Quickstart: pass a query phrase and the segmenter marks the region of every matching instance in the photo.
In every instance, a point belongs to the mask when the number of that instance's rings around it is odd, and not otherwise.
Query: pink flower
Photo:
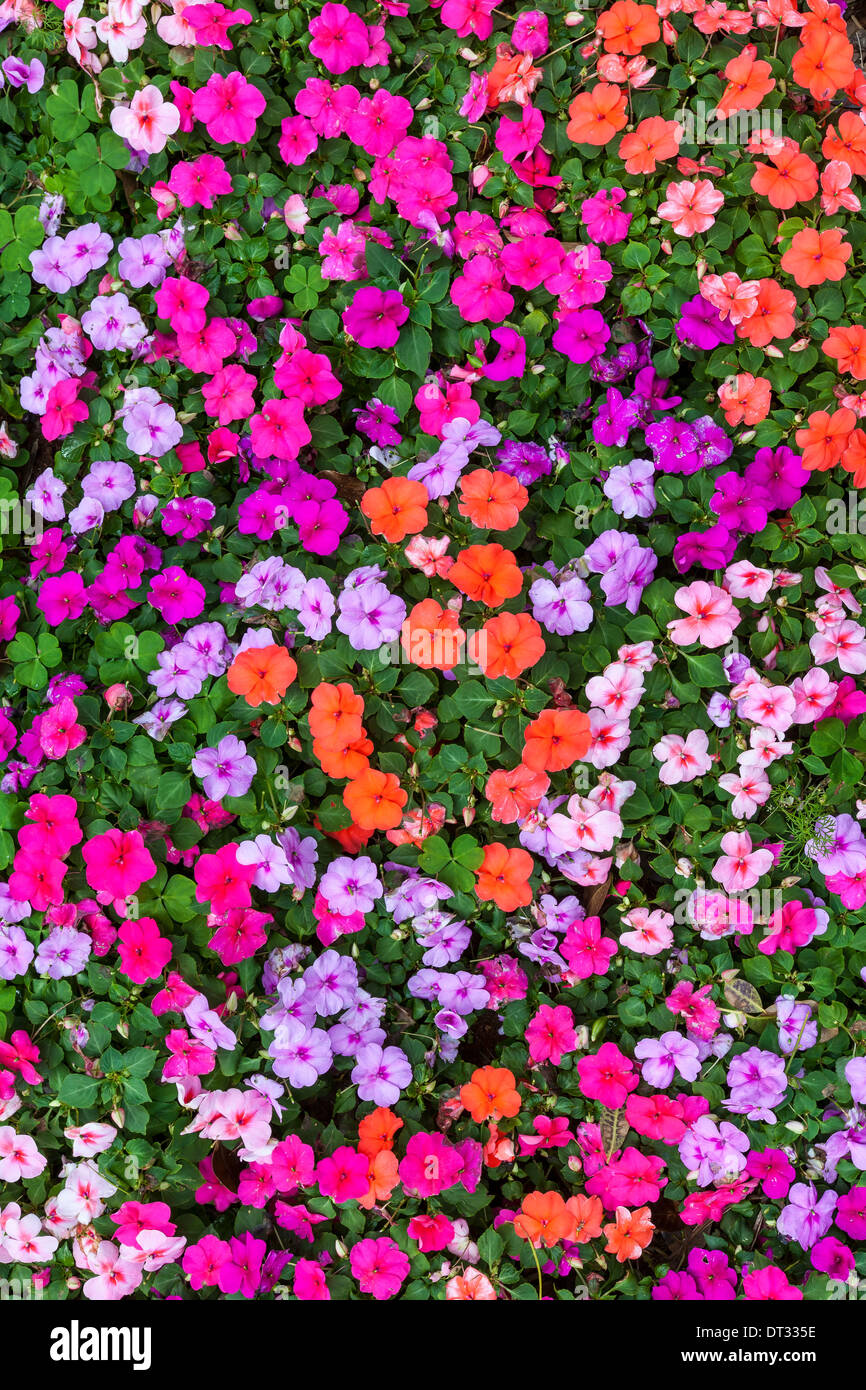
[[[419,1214],[410,1219],[407,1230],[409,1237],[417,1243],[422,1253],[426,1254],[444,1249],[454,1240],[455,1229],[451,1221],[442,1212],[434,1215]]]
[[[529,1059],[532,1066],[548,1060],[558,1067],[564,1055],[576,1050],[577,1042],[574,1026],[574,1017],[571,1009],[564,1005],[554,1007],[542,1005],[528,1024],[525,1035],[529,1048]]]
[[[634,1072],[634,1063],[623,1055],[615,1044],[609,1042],[603,1044],[597,1053],[578,1059],[576,1066],[580,1079],[580,1091],[586,1098],[598,1100],[609,1109],[618,1109],[625,1105],[628,1094],[638,1086],[640,1078]]]
[[[754,886],[773,864],[773,853],[768,849],[753,849],[749,832],[730,831],[721,838],[721,848],[724,852],[712,867],[712,876],[729,893],[747,890]]]
[[[451,298],[466,322],[473,323],[487,321],[497,324],[502,323],[514,309],[514,297],[503,288],[502,276],[496,262],[489,255],[473,255],[465,264],[462,275],[453,280],[451,288]]]
[[[39,1152],[33,1139],[28,1135],[18,1135],[11,1126],[0,1126],[0,1178],[5,1182],[17,1182],[23,1179],[28,1180],[39,1175],[47,1165],[47,1161]]]
[[[440,1134],[431,1134],[422,1132],[412,1136],[407,1143],[406,1154],[399,1166],[400,1180],[408,1193],[423,1198],[436,1196],[458,1183],[464,1164],[463,1156]]]
[[[82,1287],[83,1296],[90,1300],[103,1301],[116,1301],[129,1295],[142,1282],[143,1274],[141,1267],[136,1263],[122,1258],[117,1246],[107,1241],[100,1241],[95,1260],[89,1267],[96,1269],[95,1276],[85,1281]]]
[[[139,832],[112,829],[87,842],[83,847],[82,853],[86,866],[86,879],[91,888],[98,892],[103,891],[110,893],[115,900],[123,900],[136,893],[142,884],[157,875],[157,867]]]
[[[365,1196],[369,1188],[369,1158],[349,1146],[340,1146],[330,1156],[320,1160],[316,1172],[316,1177],[322,1196],[329,1197],[340,1204]]]
[[[708,736],[703,730],[693,730],[685,735],[664,735],[653,748],[653,755],[663,764],[659,772],[659,780],[666,785],[675,785],[693,780],[709,771],[712,766],[712,759],[708,754]]]
[[[804,1298],[803,1292],[790,1284],[784,1272],[777,1267],[769,1266],[759,1270],[752,1270],[743,1276],[743,1298],[752,1301],[798,1301]]]
[[[295,1297],[301,1301],[329,1301],[331,1297],[322,1268],[316,1261],[298,1258],[294,1263],[294,1274],[293,1289]]]
[[[129,106],[116,105],[111,112],[110,122],[113,130],[135,150],[142,153],[153,154],[164,149],[169,136],[177,132],[180,124],[180,114],[176,106],[169,102],[165,102],[158,88],[151,84],[135,93]]]
[[[196,119],[206,125],[209,135],[214,142],[221,145],[233,143],[247,144],[255,133],[257,118],[265,111],[266,101],[262,93],[237,70],[232,70],[226,77],[213,72],[205,87],[193,93],[193,111]]]
[[[410,1264],[408,1257],[390,1237],[364,1239],[356,1244],[350,1252],[350,1264],[353,1276],[357,1279],[362,1293],[371,1293],[376,1300],[384,1300],[397,1294],[409,1272]]]
[[[398,342],[400,326],[409,318],[409,311],[399,291],[393,290],[384,291],[374,286],[368,286],[357,291],[351,304],[344,311],[342,317],[345,331],[363,347],[389,349]]]
[[[86,738],[86,730],[77,723],[77,711],[74,703],[69,697],[64,697],[41,717],[38,736],[39,745],[45,755],[52,760],[60,759],[83,743]]]
[[[214,853],[201,855],[194,867],[193,873],[196,884],[196,898],[199,903],[211,902],[213,912],[221,915],[235,909],[251,907],[250,886],[255,875],[255,866],[241,864],[237,858],[237,844],[228,844],[220,848]]]
[[[673,229],[678,235],[689,237],[708,230],[715,223],[715,215],[724,204],[724,195],[714,187],[710,179],[701,179],[694,182],[686,180],[678,183],[673,182],[668,185],[666,192],[666,200],[658,206],[658,215],[663,219],[671,222]]]
[[[609,969],[611,959],[617,954],[617,941],[602,935],[602,925],[599,917],[595,916],[576,920],[569,924],[560,949],[568,964],[568,975],[578,980],[587,979],[594,975],[605,975]]]
[[[687,615],[684,619],[670,621],[667,625],[673,641],[680,646],[689,645],[696,641],[706,648],[715,648],[726,645],[741,620],[728,591],[705,581],[699,580],[677,590],[674,596],[674,603]]]
[[[167,277],[155,293],[154,298],[159,315],[168,321],[176,332],[198,333],[205,328],[206,320],[205,308],[210,297],[209,292],[205,287],[181,275],[181,278]]]
[[[54,627],[68,619],[74,619],[82,615],[87,605],[84,582],[78,572],[70,571],[56,577],[47,579],[39,592],[38,605],[49,626]]]
[[[310,53],[321,61],[329,72],[338,75],[363,64],[369,53],[369,37],[367,27],[359,16],[340,3],[332,3],[330,1],[323,6],[319,15],[309,21],[308,29],[311,36]]]
[[[620,943],[639,954],[650,956],[655,956],[668,949],[673,943],[673,934],[671,930],[674,920],[672,915],[662,910],[650,910],[644,907],[635,907],[625,914],[622,920],[632,929],[621,934]]]
[[[160,975],[172,956],[172,947],[169,941],[161,937],[157,923],[153,918],[144,917],[139,919],[124,921],[118,932],[118,953],[120,957],[122,971],[135,983],[143,983]]]

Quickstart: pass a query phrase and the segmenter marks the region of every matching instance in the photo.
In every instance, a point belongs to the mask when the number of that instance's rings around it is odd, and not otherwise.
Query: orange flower
[[[511,848],[502,843],[495,842],[485,847],[483,862],[477,871],[476,894],[481,901],[493,901],[503,912],[512,912],[521,906],[527,906],[532,900],[532,891],[528,881],[534,868],[534,862],[531,855],[523,849]]]
[[[520,593],[523,580],[513,553],[495,542],[487,545],[474,545],[460,551],[448,575],[448,579],[463,593],[472,600],[494,608]]]
[[[735,57],[729,61],[724,70],[727,85],[716,108],[716,116],[726,117],[737,111],[749,111],[757,108],[762,100],[775,86],[770,63],[756,58],[757,48],[750,43]]]
[[[587,715],[576,709],[549,708],[542,711],[534,722],[529,724],[524,733],[525,742],[522,757],[523,763],[532,770],[550,772],[561,771],[571,766],[585,755],[591,744],[590,723]]]
[[[785,148],[770,156],[771,164],[757,164],[751,183],[752,190],[758,194],[766,197],[774,208],[785,210],[789,209],[799,202],[810,201],[818,191],[818,169],[810,157],[801,151]]]
[[[227,676],[229,689],[234,693],[242,696],[250,706],[257,707],[262,704],[277,705],[297,675],[297,665],[284,646],[273,644],[265,647],[246,649],[237,656],[228,670]]]
[[[860,488],[866,484],[866,431],[858,427],[853,431],[848,440],[842,457],[840,461],[843,468],[853,475],[852,480],[855,487]]]
[[[485,788],[485,796],[492,804],[491,816],[494,821],[506,824],[514,823],[534,810],[549,788],[550,778],[542,771],[534,771],[520,763],[513,770],[498,769],[491,774]]]
[[[748,317],[742,320],[736,327],[737,337],[747,337],[755,347],[765,347],[775,339],[785,339],[791,336],[794,328],[796,303],[794,293],[784,289],[771,279],[763,279],[758,282],[759,287],[755,311]]]
[[[624,159],[626,172],[633,175],[655,173],[657,162],[672,158],[677,155],[683,132],[682,127],[659,116],[643,119],[634,131],[623,136],[619,148],[619,157]]]
[[[462,1274],[454,1275],[449,1279],[446,1285],[445,1297],[446,1301],[497,1301],[497,1295],[493,1286],[488,1277],[479,1270],[469,1267]]]
[[[508,678],[515,679],[525,670],[536,664],[544,654],[546,649],[540,625],[527,613],[514,614],[506,612],[487,621],[480,632],[474,632],[470,638],[468,648],[470,656],[488,679]]]
[[[529,499],[527,490],[517,479],[500,470],[490,472],[482,467],[464,475],[460,482],[461,500],[457,507],[461,515],[469,518],[475,527],[497,531],[506,531],[516,525],[521,511],[527,504]]]
[[[576,1229],[571,1239],[576,1243],[586,1243],[599,1237],[602,1232],[603,1207],[600,1199],[594,1196],[590,1197],[584,1194],[576,1194],[567,1200],[566,1205],[574,1218]]]
[[[543,71],[533,66],[531,54],[523,53],[499,57],[488,74],[488,108],[495,109],[501,102],[514,101],[521,105],[527,105],[531,95],[543,77]]]
[[[462,646],[465,641],[465,632],[460,628],[457,613],[442,607],[435,599],[427,598],[416,604],[403,622],[401,630],[401,644],[408,659],[423,669],[451,670],[460,660]]]
[[[828,280],[840,281],[846,274],[846,264],[852,253],[851,244],[843,241],[844,231],[838,227],[821,232],[811,228],[805,228],[794,235],[790,249],[781,258],[781,268],[791,275],[800,287],[805,288],[820,285]]]
[[[373,743],[364,736],[362,730],[362,736],[355,741],[339,735],[329,740],[313,739],[313,753],[325,774],[329,777],[355,779],[369,767],[369,756],[373,751]]]
[[[496,1122],[503,1118],[514,1118],[521,1108],[521,1100],[516,1088],[515,1076],[509,1069],[487,1066],[474,1070],[469,1082],[461,1087],[460,1100],[477,1124],[489,1119]]]
[[[600,82],[591,91],[578,94],[571,103],[569,110],[570,119],[566,128],[567,137],[575,143],[597,146],[606,145],[627,123],[626,109],[627,98],[618,85]]]
[[[661,33],[659,21],[654,7],[636,4],[633,0],[615,0],[614,4],[600,16],[597,22],[597,31],[602,34],[605,51],[609,53],[621,53],[635,57],[645,47],[658,41]]]
[[[857,73],[853,61],[853,48],[843,34],[824,29],[819,32],[807,26],[802,32],[802,45],[793,57],[792,71],[795,82],[808,90],[816,100],[826,100],[851,83]]]
[[[352,817],[354,823],[364,830],[385,830],[394,828],[400,824],[403,808],[408,800],[407,793],[402,790],[397,775],[367,768],[346,787],[343,793],[343,802]]]
[[[403,1126],[404,1122],[387,1107],[378,1107],[360,1121],[358,1128],[359,1136],[358,1151],[372,1158],[381,1151],[393,1149],[394,1138],[398,1130]]]
[[[615,1222],[605,1225],[604,1234],[609,1239],[604,1252],[615,1254],[619,1263],[638,1258],[651,1241],[655,1228],[650,1218],[650,1208],[645,1206],[633,1211],[621,1205],[616,1209]]]
[[[852,410],[844,408],[831,413],[819,410],[808,417],[807,425],[796,432],[795,439],[802,452],[803,465],[807,470],[828,471],[840,461],[847,445],[849,437],[855,429],[857,418]]]
[[[749,426],[756,424],[765,419],[769,412],[771,400],[771,383],[766,377],[755,377],[748,373],[741,373],[718,388],[718,396],[728,424],[734,426],[743,423]]]
[[[828,161],[839,160],[848,165],[854,175],[860,176],[866,174],[866,126],[857,113],[848,111],[840,115],[838,123],[838,135],[835,127],[830,125],[822,145],[822,153]]]
[[[353,742],[363,737],[362,717],[364,712],[364,701],[347,682],[334,685],[323,681],[314,689],[311,696],[311,708],[308,715],[309,728],[314,739],[331,741],[339,738]]]
[[[399,543],[408,535],[422,531],[427,523],[427,504],[430,499],[423,483],[404,477],[388,477],[381,486],[368,489],[360,500],[361,511],[370,519],[371,529],[375,535],[382,535],[388,543]]]
[[[852,375],[856,380],[866,380],[866,328],[860,325],[833,327],[822,345],[822,350],[827,356],[836,360],[838,371]]]
[[[397,1156],[389,1149],[383,1149],[370,1158],[369,1175],[370,1185],[366,1194],[358,1199],[358,1205],[365,1210],[371,1210],[375,1204],[385,1202],[390,1198],[399,1180],[399,1166]]]
[[[527,1195],[522,1202],[521,1211],[514,1219],[514,1229],[518,1236],[529,1241],[536,1249],[542,1244],[549,1248],[562,1241],[571,1239],[575,1225],[575,1219],[561,1195],[554,1191],[544,1193],[536,1191]]]

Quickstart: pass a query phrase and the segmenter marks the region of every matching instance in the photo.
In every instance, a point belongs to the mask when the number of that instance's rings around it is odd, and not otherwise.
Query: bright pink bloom
[[[106,891],[115,899],[125,899],[137,893],[142,884],[157,875],[157,867],[139,832],[112,829],[86,842],[81,851],[86,865],[86,880],[96,892]]]
[[[525,1032],[525,1037],[529,1047],[529,1060],[533,1066],[548,1060],[558,1067],[564,1055],[577,1049],[573,1012],[565,1005],[553,1007],[543,1004],[530,1021]]]
[[[358,1280],[361,1292],[372,1294],[377,1301],[396,1296],[409,1272],[410,1264],[408,1257],[390,1237],[366,1238],[354,1245],[350,1253],[350,1263],[352,1274]]]
[[[159,927],[152,917],[125,920],[118,931],[118,953],[120,957],[122,971],[135,983],[143,983],[148,980],[157,978],[161,974],[173,954],[171,943],[160,935]]]
[[[233,69],[226,77],[213,72],[205,87],[195,92],[193,98],[193,111],[196,119],[206,125],[210,138],[219,145],[248,143],[255,133],[257,119],[265,110],[266,100],[260,91],[239,71]]]
[[[609,1109],[618,1109],[625,1105],[628,1094],[638,1086],[640,1078],[635,1074],[633,1061],[625,1056],[614,1043],[603,1043],[598,1052],[579,1059],[575,1065],[580,1078],[580,1091],[586,1098],[598,1100]]]

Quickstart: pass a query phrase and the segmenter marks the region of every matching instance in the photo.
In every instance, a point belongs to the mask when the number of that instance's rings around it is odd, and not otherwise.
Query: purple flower
[[[704,531],[688,532],[678,537],[674,547],[673,558],[675,566],[680,574],[686,573],[693,565],[698,564],[708,570],[722,569],[732,558],[736,549],[736,539],[723,524],[718,524]]]
[[[752,463],[746,468],[745,477],[748,484],[763,490],[770,502],[770,510],[787,510],[798,501],[810,475],[802,466],[801,456],[796,454],[786,446],[780,446],[774,450],[763,448],[758,450]]]
[[[51,468],[47,468],[39,475],[25,495],[26,500],[30,502],[34,511],[46,521],[54,522],[63,520],[66,514],[62,498],[67,490],[66,484],[54,474]]]
[[[367,402],[366,409],[356,411],[356,428],[380,447],[394,446],[401,442],[402,436],[396,427],[399,423],[399,416],[396,410],[382,402],[376,397]]]
[[[139,313],[123,292],[110,295],[100,295],[94,298],[90,308],[82,315],[81,326],[95,347],[104,351],[129,350],[136,346],[147,334]]]
[[[377,1106],[393,1106],[399,1099],[401,1093],[412,1081],[412,1068],[406,1055],[397,1047],[387,1047],[383,1049],[378,1043],[370,1043],[363,1047],[357,1057],[357,1063],[351,1074],[352,1081],[357,1085],[359,1099],[372,1102]]]
[[[306,970],[303,977],[305,1003],[314,1007],[317,1014],[323,1017],[334,1015],[351,1006],[358,989],[358,974],[355,962],[350,958],[330,949],[325,951]]]
[[[54,927],[43,941],[39,943],[35,963],[37,972],[56,980],[79,974],[84,968],[91,954],[91,939],[87,933],[78,931],[71,927]]]
[[[523,486],[529,487],[541,477],[549,475],[552,469],[551,460],[546,450],[541,445],[505,440],[495,455],[501,470],[516,478]]]
[[[331,911],[347,917],[354,912],[366,914],[372,910],[376,901],[384,895],[374,862],[368,856],[359,856],[354,858],[340,857],[331,864],[320,880],[319,889]]]
[[[332,617],[336,610],[336,603],[328,583],[325,579],[313,577],[307,581],[298,610],[298,618],[307,637],[314,641],[321,641],[329,635],[332,629]]]
[[[178,444],[182,440],[183,430],[171,406],[164,402],[156,404],[141,401],[123,415],[127,446],[132,453],[140,457],[151,456],[160,457]]]
[[[99,461],[92,464],[81,485],[84,495],[99,502],[105,511],[114,511],[135,494],[135,476],[130,466],[124,462]]]
[[[35,58],[28,63],[14,56],[10,56],[3,61],[2,70],[11,87],[18,88],[25,86],[29,94],[33,94],[40,90],[44,84],[45,70],[44,64],[39,59]]]
[[[550,631],[562,637],[589,630],[592,624],[593,612],[589,602],[590,590],[584,581],[577,575],[569,575],[557,582],[544,578],[535,581],[530,588],[529,597],[533,607],[533,617]]]
[[[317,1028],[308,1028],[294,1018],[290,1018],[276,1029],[274,1037],[267,1051],[273,1060],[273,1071],[278,1077],[287,1079],[291,1087],[298,1089],[314,1085],[320,1076],[326,1073],[331,1067],[333,1056],[327,1033]]]
[[[357,651],[370,651],[397,640],[406,614],[406,605],[402,599],[394,595],[381,582],[375,581],[356,588],[344,588],[338,599],[339,612],[336,622],[337,629],[348,637],[353,648]]]
[[[685,346],[705,351],[709,351],[720,345],[731,345],[735,340],[735,330],[730,322],[722,320],[717,309],[699,293],[690,300],[682,304],[680,317],[675,324],[676,336]]]
[[[710,506],[719,517],[721,525],[731,531],[749,534],[758,533],[766,525],[769,506],[769,499],[765,491],[752,480],[748,480],[733,472],[727,472],[716,478],[716,490],[710,500]]]
[[[651,1086],[665,1090],[672,1082],[676,1074],[690,1082],[696,1080],[700,1073],[699,1050],[694,1042],[671,1030],[657,1039],[642,1039],[635,1045],[635,1056],[642,1062],[641,1073],[644,1081]]]
[[[652,515],[657,505],[653,486],[654,466],[651,460],[636,458],[626,464],[611,468],[603,486],[603,492],[610,500],[615,513],[627,519],[637,517],[644,519]]]
[[[35,949],[21,927],[11,923],[1,923],[0,928],[0,979],[9,981],[25,974],[34,957]],[[29,904],[21,904],[29,915]]]
[[[717,1182],[724,1182],[735,1178],[745,1167],[747,1154],[750,1148],[748,1136],[731,1123],[724,1121],[718,1124],[707,1114],[700,1116],[690,1127],[679,1145],[679,1157],[688,1170],[696,1171],[699,1185],[705,1187]]]
[[[780,1048],[785,1055],[789,1055],[796,1051],[804,1051],[816,1044],[818,1036],[817,1022],[813,1016],[813,1011],[809,1003],[796,1003],[792,996],[782,995],[776,999],[776,1018]]]
[[[477,1010],[485,1008],[490,998],[483,975],[460,971],[452,974],[446,973],[441,974],[438,998],[442,1008],[452,1010],[462,1016]]]
[[[789,1204],[784,1207],[777,1218],[776,1227],[779,1234],[797,1242],[803,1250],[808,1250],[826,1234],[832,1224],[838,1198],[833,1190],[828,1188],[819,1199],[814,1183],[799,1183],[792,1186],[789,1193]]]
[[[192,771],[201,779],[205,793],[210,799],[220,801],[226,796],[241,797],[249,790],[257,769],[256,761],[247,751],[244,743],[233,735],[226,735],[215,748],[208,747],[196,754],[191,763]]]
[[[607,447],[625,447],[630,430],[639,422],[639,410],[635,401],[625,397],[613,386],[607,389],[604,405],[600,409],[592,425],[593,436],[597,443]]]
[[[139,238],[126,238],[118,244],[119,257],[118,273],[121,278],[134,288],[142,288],[147,285],[157,289],[161,285],[171,261],[160,236],[154,233],[149,233]]]
[[[783,1059],[776,1054],[753,1047],[734,1057],[727,1072],[727,1083],[732,1092],[726,1107],[730,1112],[744,1115],[750,1120],[765,1120],[770,1123],[776,1122],[773,1108],[783,1101],[788,1088]]]
[[[314,837],[310,836],[302,839],[298,831],[290,827],[278,834],[278,840],[285,854],[292,877],[291,881],[294,887],[302,892],[314,886],[316,878],[316,867],[318,856],[318,848]]]

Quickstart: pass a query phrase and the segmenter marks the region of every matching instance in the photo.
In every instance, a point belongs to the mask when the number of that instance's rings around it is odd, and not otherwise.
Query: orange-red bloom
[[[434,599],[429,598],[421,601],[414,606],[404,621],[401,630],[401,645],[409,661],[424,669],[450,670],[460,661],[462,648],[466,634],[459,624],[457,614],[451,610],[443,607]]]
[[[478,1124],[487,1120],[498,1121],[503,1118],[514,1118],[521,1108],[521,1100],[516,1088],[515,1077],[509,1069],[487,1066],[474,1070],[469,1083],[462,1086],[460,1093],[461,1102]]]
[[[807,25],[801,33],[801,46],[792,59],[792,71],[795,82],[808,90],[816,100],[826,100],[845,87],[854,79],[856,71],[853,61],[853,48],[845,35],[825,28],[818,31]]]
[[[836,360],[838,371],[852,376],[857,380],[866,380],[866,327],[859,325],[832,327],[822,346],[822,350],[827,356]]]
[[[633,1211],[621,1205],[616,1209],[615,1222],[605,1225],[604,1232],[608,1239],[605,1252],[614,1254],[619,1263],[638,1258],[651,1241],[655,1228],[650,1218],[650,1208],[645,1206]]]
[[[654,173],[658,162],[675,157],[678,153],[683,131],[678,123],[656,116],[646,118],[639,123],[634,131],[623,135],[619,148],[619,155],[625,162],[626,172],[633,175]]]
[[[516,478],[500,470],[492,472],[486,469],[479,468],[463,476],[460,483],[461,500],[458,507],[460,514],[470,519],[473,525],[481,529],[500,531],[508,530],[516,525],[521,511],[528,503],[528,491]]]
[[[297,665],[284,646],[275,644],[264,647],[248,648],[237,656],[228,670],[227,677],[229,689],[234,693],[242,696],[249,706],[257,707],[264,703],[271,705],[277,705],[297,675]]]
[[[448,578],[468,598],[493,608],[501,606],[507,599],[515,597],[521,591],[523,579],[512,552],[495,543],[484,545],[474,545],[460,551],[454,564],[449,571]]]
[[[759,288],[755,310],[749,317],[742,320],[736,327],[737,336],[747,338],[755,347],[765,347],[775,339],[786,339],[792,335],[795,322],[796,299],[793,293],[781,287],[773,279],[763,279],[758,282]]]
[[[734,426],[743,423],[749,426],[756,424],[765,419],[769,412],[771,400],[771,383],[767,378],[753,376],[749,373],[741,373],[718,388],[718,396],[728,424]]]
[[[575,1218],[562,1196],[555,1191],[545,1192],[536,1191],[527,1195],[522,1202],[521,1211],[514,1219],[514,1231],[537,1248],[542,1245],[549,1248],[563,1241],[571,1239],[575,1228]]]
[[[483,862],[477,871],[476,894],[481,901],[493,901],[503,912],[512,912],[521,906],[527,906],[532,900],[532,890],[528,882],[534,867],[532,856],[524,849],[510,848],[498,841],[485,847]]]
[[[381,1151],[393,1149],[395,1135],[405,1122],[387,1107],[378,1107],[360,1121],[358,1128],[359,1136],[358,1151],[372,1158]]]
[[[614,4],[600,15],[597,24],[597,31],[602,34],[604,50],[609,53],[619,53],[635,57],[645,47],[658,41],[661,33],[658,17],[653,6],[639,5],[633,0],[615,0]]]
[[[843,229],[836,228],[820,231],[810,228],[805,228],[794,235],[790,249],[781,258],[781,268],[791,275],[800,287],[806,288],[823,284],[826,280],[839,281],[845,276],[847,263],[852,253],[851,244],[843,240]]]
[[[575,1231],[571,1238],[576,1243],[586,1243],[599,1237],[602,1232],[603,1206],[601,1200],[595,1196],[590,1197],[584,1194],[576,1194],[567,1200],[566,1205],[574,1218],[575,1224]]]
[[[591,741],[589,717],[578,709],[549,708],[542,711],[536,719],[525,730],[525,742],[522,757],[523,763],[532,770],[551,772],[564,770],[583,757],[589,749]]]
[[[549,788],[550,778],[542,771],[534,771],[520,762],[513,770],[498,769],[491,774],[485,788],[485,796],[491,803],[492,820],[506,824],[514,823],[534,810]]]
[[[546,649],[540,625],[527,613],[505,613],[488,620],[480,631],[472,633],[468,646],[469,655],[488,679],[510,678],[514,679],[541,659]]]
[[[343,791],[343,801],[355,824],[365,830],[391,830],[400,824],[403,810],[408,798],[395,775],[367,767]]]
[[[806,426],[796,432],[795,439],[802,452],[803,467],[810,470],[827,471],[839,463],[845,450],[850,436],[856,427],[857,418],[852,410],[844,408],[831,413],[823,411],[815,412],[808,417]]]
[[[308,718],[311,733],[314,739],[333,740],[340,737],[355,741],[363,736],[362,718],[364,711],[364,699],[346,682],[335,685],[323,681],[313,690]]]
[[[753,191],[767,198],[774,208],[788,210],[798,202],[811,200],[818,191],[818,168],[809,156],[799,150],[792,150],[787,147],[770,156],[771,162],[767,164],[758,163],[751,181],[751,187]]]
[[[569,107],[569,120],[566,130],[567,137],[575,143],[597,146],[606,145],[627,123],[626,109],[627,105],[626,95],[618,85],[600,82],[591,91],[579,93]]]
[[[838,133],[834,126],[830,125],[822,145],[822,153],[828,161],[839,160],[848,165],[854,175],[860,176],[866,174],[866,125],[855,112],[848,111],[841,114],[838,121]]]
[[[372,532],[376,535],[382,535],[388,543],[398,543],[408,535],[422,531],[427,523],[427,506],[429,499],[424,483],[400,476],[386,478],[381,486],[368,489],[361,499],[361,511],[369,518]]]
[[[729,61],[724,70],[727,85],[716,107],[717,116],[726,117],[737,111],[749,111],[757,108],[763,99],[776,86],[770,62],[757,59],[757,48],[750,43],[735,57]]]

